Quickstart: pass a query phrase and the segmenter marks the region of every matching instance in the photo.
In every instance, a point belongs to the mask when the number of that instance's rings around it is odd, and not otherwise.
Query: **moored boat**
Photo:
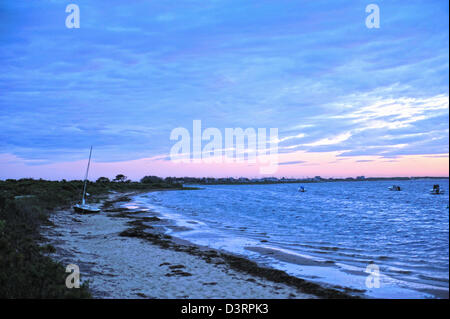
[[[91,157],[92,153],[92,146],[91,146],[88,163],[84,181],[83,191],[81,203],[77,204],[74,205],[73,208],[75,212],[87,214],[92,213],[99,213],[100,209],[92,205],[90,205],[86,204],[86,198],[87,192],[86,194],[87,181],[90,164]]]
[[[79,213],[99,213],[100,211],[100,209],[91,205],[83,204],[75,204],[73,207],[74,211],[78,212]]]
[[[441,189],[439,184],[435,184],[434,186],[433,184],[433,189],[430,190],[430,194],[435,195],[440,195],[445,193],[446,192],[442,189]]]

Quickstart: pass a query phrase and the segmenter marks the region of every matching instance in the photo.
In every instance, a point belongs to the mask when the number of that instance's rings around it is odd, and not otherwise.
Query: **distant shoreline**
[[[253,185],[276,184],[283,184],[314,183],[337,182],[358,182],[385,181],[398,181],[421,180],[438,180],[440,179],[445,180],[449,180],[449,177],[369,177],[362,179],[348,178],[338,179],[332,178],[328,179],[322,178],[317,180],[311,179],[285,180],[280,179],[271,181],[267,180],[268,181],[241,181],[237,180],[233,181],[227,181],[205,182],[200,179],[197,181],[191,181],[183,183],[185,185]]]

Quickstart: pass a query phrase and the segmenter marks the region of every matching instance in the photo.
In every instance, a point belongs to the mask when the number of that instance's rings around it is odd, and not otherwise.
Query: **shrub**
[[[161,183],[165,181],[161,178],[156,176],[146,176],[142,178],[141,178],[140,182],[146,184]]]
[[[109,178],[105,177],[99,177],[96,181],[96,183],[108,183],[110,182]]]

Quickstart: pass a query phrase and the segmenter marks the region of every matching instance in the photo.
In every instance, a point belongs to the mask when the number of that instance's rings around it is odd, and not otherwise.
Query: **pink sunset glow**
[[[199,163],[174,163],[168,160],[149,158],[118,162],[96,162],[94,156],[91,166],[89,179],[94,180],[102,176],[112,178],[119,173],[124,174],[133,180],[137,180],[146,175],[154,175],[163,177],[172,176],[181,177],[185,176],[196,177],[261,177],[268,176],[301,178],[319,175],[323,177],[353,177],[363,175],[367,177],[400,177],[423,176],[438,176],[445,177],[449,175],[449,158],[447,154],[429,156],[425,155],[405,156],[389,159],[374,156],[354,157],[338,157],[336,152],[318,153],[295,152],[295,153],[279,155],[277,173],[263,176],[260,172],[260,164],[236,163],[219,163],[215,164]],[[83,179],[87,160],[39,165],[27,163],[14,156],[3,154],[0,158],[0,163],[2,167],[0,178],[4,179],[11,178],[41,178],[55,180]]]

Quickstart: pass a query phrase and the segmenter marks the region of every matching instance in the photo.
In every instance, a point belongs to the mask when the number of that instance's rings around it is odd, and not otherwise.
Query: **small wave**
[[[434,281],[443,282],[448,284],[449,283],[449,279],[447,278],[441,278],[435,277],[424,275],[420,275],[417,277],[421,277],[419,278],[426,280],[430,280]]]
[[[336,251],[340,249],[337,247],[333,247],[321,246],[323,247],[319,247],[319,249],[329,251]]]
[[[412,271],[399,268],[395,267],[388,267],[387,270],[393,272],[401,274],[411,274],[412,272]]]
[[[385,255],[377,257],[377,259],[382,260],[391,260],[392,258],[388,256],[383,256]]]
[[[320,259],[315,257],[302,254],[275,247],[267,246],[249,246],[244,249],[251,251],[259,253],[259,254],[269,256],[277,260],[293,264],[301,265],[314,266],[325,266],[329,265],[334,264],[334,261]]]

